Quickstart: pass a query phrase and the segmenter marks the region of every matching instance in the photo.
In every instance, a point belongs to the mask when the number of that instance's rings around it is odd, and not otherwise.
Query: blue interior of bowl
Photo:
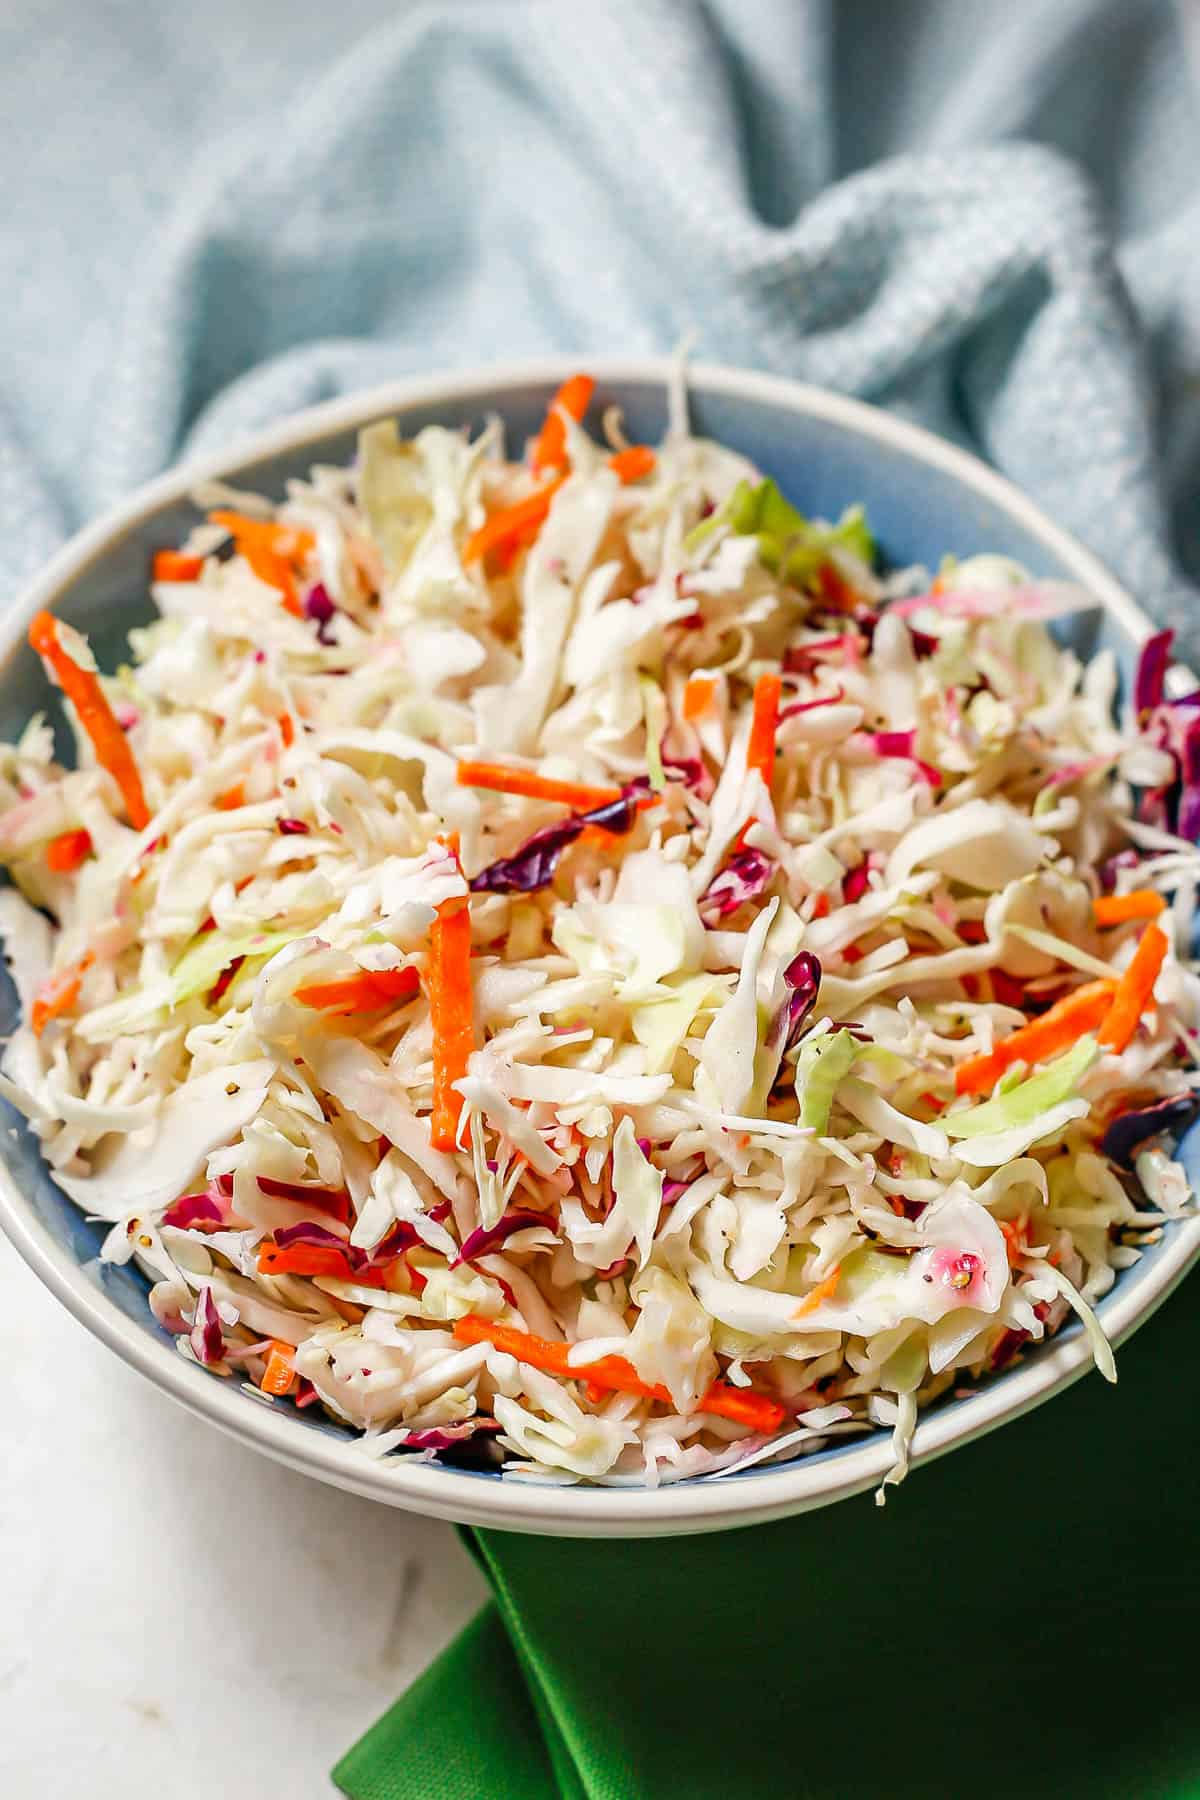
[[[925,462],[853,425],[817,418],[786,403],[706,391],[702,384],[692,389],[692,428],[748,455],[807,515],[835,518],[851,503],[863,503],[887,564],[936,566],[945,554],[967,555],[985,550],[1011,556],[1042,577],[1070,577],[1070,573],[1005,505],[972,491],[957,475]],[[56,602],[59,613],[89,633],[103,667],[124,659],[126,630],[154,614],[145,589],[152,551],[181,541],[198,516],[190,504],[167,505],[95,559]],[[43,1227],[118,1308],[148,1333],[170,1342],[149,1311],[146,1283],[134,1268],[102,1265],[97,1258],[107,1226],[89,1223],[52,1181],[40,1159],[37,1141],[17,1114],[4,1105],[9,1130],[0,1135],[0,1153]],[[489,413],[501,412],[515,446],[538,428],[549,398],[548,387],[537,385],[503,393],[403,409],[397,415],[406,434],[432,423],[478,427]],[[342,464],[354,455],[355,431],[342,431],[312,440],[301,449],[237,463],[228,476],[239,485],[282,498],[287,480],[304,475],[315,462]],[[51,705],[40,669],[29,650],[22,650],[0,673],[0,737],[11,740],[37,708]],[[601,383],[596,405],[620,405],[631,440],[657,442],[666,427],[665,395],[659,385]],[[1128,672],[1135,648],[1110,616],[1096,610],[1066,620],[1061,636],[1084,658],[1109,645]],[[1136,1266],[1119,1274],[1114,1292],[1148,1273],[1168,1245],[1169,1228]],[[15,992],[5,976],[0,991],[0,1035],[11,1032],[18,1020]],[[310,1412],[296,1413],[296,1429],[349,1437],[342,1428]],[[1200,1175],[1200,1132],[1193,1132],[1181,1151],[1194,1187]],[[859,1436],[804,1460],[831,1460],[862,1444]],[[736,1480],[769,1480],[776,1465],[749,1470]],[[501,1479],[495,1472],[472,1471],[481,1482]],[[213,1378],[196,1368],[198,1383]],[[970,1406],[966,1398],[944,1404]],[[1006,1372],[989,1385],[1012,1379]]]

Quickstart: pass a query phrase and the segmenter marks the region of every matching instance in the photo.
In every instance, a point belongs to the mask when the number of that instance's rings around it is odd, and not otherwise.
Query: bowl
[[[213,1377],[180,1356],[149,1310],[146,1283],[134,1269],[99,1264],[103,1226],[89,1223],[53,1182],[23,1121],[10,1111],[11,1128],[0,1137],[0,1224],[26,1262],[80,1322],[163,1391],[242,1442],[305,1474],[387,1504],[469,1524],[568,1536],[669,1535],[760,1523],[830,1503],[877,1485],[892,1459],[889,1438],[883,1431],[789,1462],[651,1489],[540,1485],[406,1458],[373,1461],[336,1424]],[[1066,622],[1071,643],[1083,656],[1110,645],[1127,670],[1150,626],[1138,607],[1095,559],[1021,493],[966,452],[868,405],[776,377],[700,365],[689,376],[693,428],[746,453],[808,514],[832,517],[861,499],[889,562],[936,564],[944,552],[998,551],[1016,558],[1039,576],[1072,579],[1090,589],[1099,606]],[[0,734],[14,737],[43,697],[44,681],[24,638],[31,614],[50,607],[91,635],[103,667],[118,661],[126,629],[151,616],[146,574],[153,549],[179,542],[196,518],[188,497],[198,482],[219,477],[277,496],[315,462],[348,461],[361,424],[395,414],[406,433],[432,422],[477,426],[492,411],[504,417],[515,443],[536,430],[552,393],[576,364],[549,359],[385,386],[298,414],[262,436],[157,479],[71,541],[6,615],[0,640]],[[921,1419],[913,1444],[914,1465],[968,1442],[1056,1394],[1092,1366],[1086,1339],[1075,1324],[966,1397],[943,1401]],[[1200,1254],[1200,1217],[1171,1223],[1135,1266],[1122,1272],[1097,1310],[1114,1343],[1144,1323]],[[599,405],[620,405],[633,440],[655,442],[666,428],[668,360],[593,360]],[[16,1023],[16,996],[6,980],[0,999],[0,1032]],[[1180,1150],[1191,1174],[1200,1156],[1200,1133]]]

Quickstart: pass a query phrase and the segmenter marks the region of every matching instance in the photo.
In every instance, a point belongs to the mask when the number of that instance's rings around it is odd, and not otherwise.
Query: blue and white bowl
[[[14,1128],[0,1136],[0,1224],[27,1263],[80,1322],[164,1391],[243,1442],[306,1474],[388,1504],[471,1524],[558,1535],[667,1535],[763,1522],[830,1503],[877,1485],[892,1460],[888,1433],[880,1432],[789,1462],[651,1489],[539,1485],[398,1456],[373,1461],[336,1425],[283,1401],[266,1402],[182,1359],[149,1310],[146,1283],[135,1269],[99,1263],[104,1225],[90,1224],[54,1183],[24,1122],[10,1113]],[[1099,606],[1064,622],[1073,645],[1084,657],[1109,644],[1127,670],[1150,626],[1138,607],[1094,558],[1010,484],[947,442],[867,405],[773,377],[702,365],[692,370],[689,386],[694,429],[748,454],[808,514],[836,518],[847,504],[861,500],[889,562],[937,565],[943,554],[992,551],[1011,556],[1039,576],[1073,580],[1091,591]],[[24,638],[31,614],[46,606],[89,633],[104,667],[118,661],[127,628],[150,617],[146,572],[154,549],[180,541],[196,518],[188,497],[198,482],[220,477],[281,498],[287,479],[304,475],[313,463],[349,461],[360,425],[393,414],[407,434],[431,422],[478,426],[489,412],[503,416],[516,444],[535,431],[556,388],[575,365],[549,360],[386,386],[304,412],[222,456],[175,470],[75,537],[7,614],[0,643],[0,737],[16,737],[41,697],[44,681]],[[914,1436],[914,1464],[957,1447],[1051,1397],[1092,1367],[1087,1341],[1074,1323],[968,1397],[944,1401],[924,1416]],[[1171,1223],[1135,1266],[1122,1272],[1097,1310],[1114,1343],[1144,1323],[1200,1254],[1200,1216]],[[620,405],[632,440],[656,442],[666,426],[666,361],[593,361],[600,403]],[[0,1033],[16,1023],[16,997],[7,981],[0,997]],[[1181,1153],[1192,1172],[1200,1156],[1197,1136]]]

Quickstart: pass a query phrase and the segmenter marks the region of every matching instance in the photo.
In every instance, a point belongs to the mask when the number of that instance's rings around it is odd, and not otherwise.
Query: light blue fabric
[[[24,578],[64,534],[188,448],[211,447],[294,408],[382,377],[546,351],[663,350],[694,328],[701,356],[788,373],[882,401],[978,447],[1093,545],[1159,615],[1187,629],[1194,600],[1172,557],[1200,574],[1200,190],[1200,132],[1187,13],[1161,0],[707,0],[515,0],[418,6],[390,0],[156,0],[8,0],[0,20],[0,106],[8,155],[0,231],[0,530],[6,579]]]

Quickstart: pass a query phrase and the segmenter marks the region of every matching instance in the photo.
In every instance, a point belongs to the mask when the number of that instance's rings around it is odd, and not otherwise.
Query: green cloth
[[[1200,1701],[1196,1673],[1200,1572],[1197,1548],[1196,1287],[1185,1286],[1119,1355],[1120,1384],[1114,1391],[1093,1374],[1032,1414],[926,1467],[877,1510],[869,1495],[768,1527],[679,1540],[559,1541],[487,1531],[465,1534],[494,1586],[494,1601],[341,1762],[333,1777],[353,1800],[743,1800],[744,1796],[845,1800],[847,1796],[1094,1797],[1149,1800],[1200,1794]]]

